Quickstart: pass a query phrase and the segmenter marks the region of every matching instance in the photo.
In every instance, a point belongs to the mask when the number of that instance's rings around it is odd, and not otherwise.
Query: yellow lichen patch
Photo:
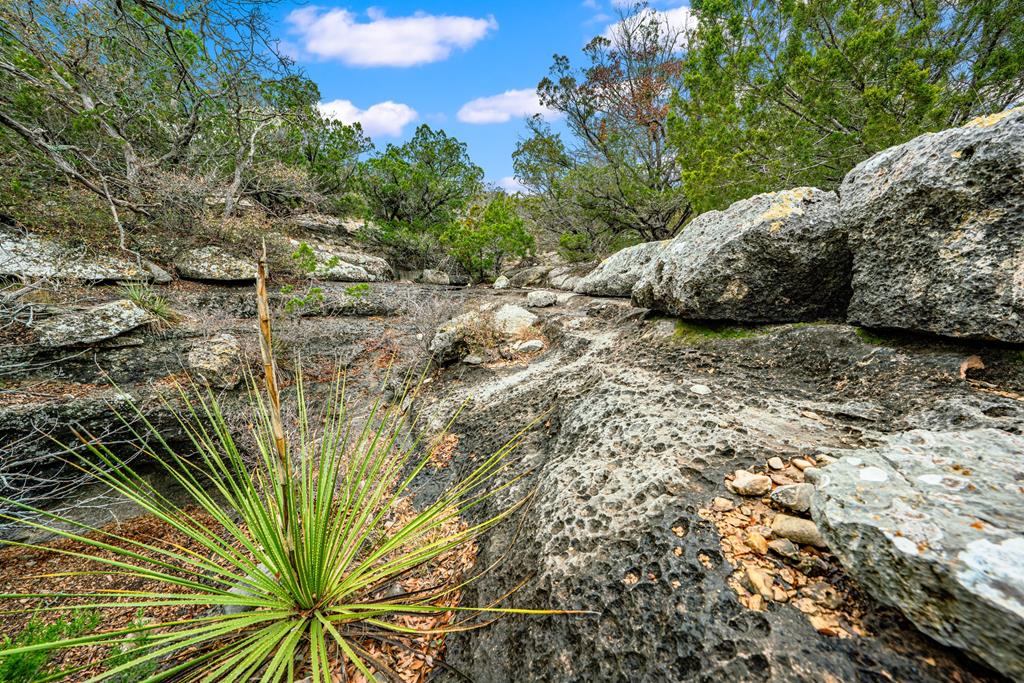
[[[980,128],[992,126],[1006,118],[1012,114],[1024,108],[1019,107],[1009,109],[989,115],[978,117],[968,122],[964,127],[978,127]]]
[[[799,203],[808,198],[812,192],[812,188],[796,188],[791,190],[776,193],[774,197],[774,203],[758,217],[758,222],[775,221],[769,229],[773,232],[777,232],[782,226],[782,219],[795,215],[803,214],[803,210]]]

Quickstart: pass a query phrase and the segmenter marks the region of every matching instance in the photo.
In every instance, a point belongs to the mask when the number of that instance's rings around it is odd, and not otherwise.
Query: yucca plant
[[[179,317],[166,298],[155,293],[148,285],[141,283],[126,283],[121,286],[121,292],[124,297],[152,314],[156,319],[156,324],[160,326],[168,326]]]
[[[306,394],[299,371],[294,388],[297,426],[291,434],[285,430],[273,356],[263,262],[257,283],[265,380],[262,388],[249,376],[254,461],[248,460],[214,396],[193,386],[181,387],[174,407],[195,454],[180,457],[138,409],[124,418],[149,458],[173,477],[204,515],[191,514],[165,497],[111,450],[85,436],[88,452],[77,465],[184,536],[190,543],[166,547],[87,527],[34,508],[33,527],[85,545],[87,552],[16,543],[10,544],[95,559],[111,573],[162,587],[158,590],[99,590],[85,593],[0,595],[4,601],[48,599],[31,612],[178,606],[209,609],[192,618],[150,623],[6,650],[0,657],[80,646],[104,646],[120,654],[87,681],[107,681],[155,662],[160,666],[144,681],[293,681],[305,676],[317,683],[349,679],[347,669],[368,680],[395,679],[396,674],[374,654],[373,643],[402,643],[402,639],[478,627],[504,613],[552,614],[550,610],[510,609],[497,604],[474,607],[453,607],[462,585],[446,582],[403,589],[410,578],[427,575],[431,567],[509,516],[522,500],[475,524],[462,523],[463,515],[517,481],[513,476],[499,478],[520,436],[482,460],[470,474],[417,511],[409,512],[407,495],[432,454],[409,439],[411,418],[399,407],[376,400],[366,419],[355,422],[346,410],[345,379],[339,372],[328,400],[316,407]],[[408,625],[416,617],[453,614],[457,617],[434,629]],[[52,677],[81,679],[81,668]],[[145,647],[125,647],[144,632]]]

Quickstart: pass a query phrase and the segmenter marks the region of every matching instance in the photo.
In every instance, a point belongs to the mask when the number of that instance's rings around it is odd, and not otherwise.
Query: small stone
[[[535,339],[524,341],[516,345],[515,350],[524,353],[534,353],[543,350],[545,346],[543,341]]]
[[[773,470],[781,470],[785,467],[784,463],[780,457],[774,456],[776,457],[769,458],[767,462],[768,466]]]
[[[493,284],[493,288],[497,290],[501,290],[509,288],[511,284],[509,278],[503,275],[499,275],[496,279]]]
[[[708,386],[701,384],[695,384],[690,387],[690,391],[696,394],[701,395],[706,395],[710,394],[712,390]]]
[[[764,572],[752,565],[748,565],[746,569],[746,577],[750,585],[756,593],[763,597],[770,599],[773,597],[772,584],[772,578]]]
[[[738,494],[746,496],[760,496],[764,495],[770,491],[772,487],[772,482],[770,478],[764,475],[757,474],[753,474],[745,470],[737,470],[734,474],[734,479],[729,484],[730,488]]]
[[[819,484],[822,473],[821,469],[815,467],[811,467],[804,470],[803,473],[805,481],[811,484]]]
[[[759,554],[764,555],[768,553],[768,542],[760,533],[751,531],[747,533],[747,534],[745,543]]]
[[[735,506],[733,502],[725,498],[717,497],[712,500],[712,509],[719,512],[725,512],[733,510]]]
[[[557,302],[557,293],[545,290],[536,290],[528,293],[526,300],[526,306],[534,308],[551,307]]]
[[[820,465],[827,465],[832,464],[838,461],[838,459],[832,456],[822,454],[817,457],[817,459]]]
[[[778,514],[772,521],[771,529],[775,536],[788,539],[796,543],[805,544],[823,548],[827,546],[813,521],[806,519],[782,514]]]
[[[791,463],[793,466],[802,471],[803,471],[810,467],[813,467],[814,463],[802,458],[796,458],[791,461]]]
[[[478,354],[473,353],[468,355],[464,358],[462,360],[463,363],[469,365],[480,365],[485,362],[485,358]]]
[[[772,491],[770,495],[772,502],[786,509],[801,512],[807,512],[810,508],[812,495],[815,487],[811,484],[803,483],[801,484],[794,484],[785,486],[781,486]]]
[[[792,485],[798,482],[790,478],[783,474],[776,472],[772,472],[768,475],[775,485],[782,486]]]
[[[783,538],[775,539],[768,542],[769,549],[784,558],[791,559],[799,556],[799,547],[790,540]]]

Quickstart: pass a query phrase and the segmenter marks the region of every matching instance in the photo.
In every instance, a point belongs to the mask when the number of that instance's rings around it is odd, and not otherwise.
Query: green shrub
[[[75,638],[96,628],[100,621],[100,614],[92,609],[80,613],[69,619],[62,617],[48,624],[37,618],[32,618],[22,630],[14,638],[6,637],[0,643],[0,683],[32,683],[40,678],[54,654],[53,649],[47,649],[46,646],[66,639]],[[23,651],[12,654],[8,651],[22,649]],[[42,646],[42,649],[24,650],[24,649]]]
[[[358,283],[347,287],[344,290],[346,295],[354,298],[359,299],[369,295],[371,291],[371,286],[367,283]]]
[[[566,261],[572,263],[579,263],[589,261],[595,258],[594,248],[591,237],[587,233],[566,232],[559,235],[558,254]]]
[[[441,242],[449,253],[469,274],[477,282],[494,279],[506,258],[527,256],[533,252],[535,246],[534,237],[525,229],[524,220],[517,214],[514,199],[502,194],[493,199],[485,206],[474,206],[465,218],[451,224],[441,236]]]

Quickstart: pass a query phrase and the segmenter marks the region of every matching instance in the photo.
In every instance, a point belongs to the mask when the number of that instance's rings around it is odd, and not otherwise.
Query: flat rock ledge
[[[888,444],[845,457],[825,469],[812,501],[812,514],[830,549],[863,588],[881,602],[897,607],[921,630],[942,643],[960,648],[1013,680],[1024,680],[1024,490],[1024,438],[997,430],[983,429],[959,432],[911,431],[888,439]]]
[[[47,319],[34,326],[41,345],[49,347],[60,347],[89,344],[112,338],[152,321],[151,317],[147,311],[129,300],[123,299],[91,307],[84,310],[71,312]]]

